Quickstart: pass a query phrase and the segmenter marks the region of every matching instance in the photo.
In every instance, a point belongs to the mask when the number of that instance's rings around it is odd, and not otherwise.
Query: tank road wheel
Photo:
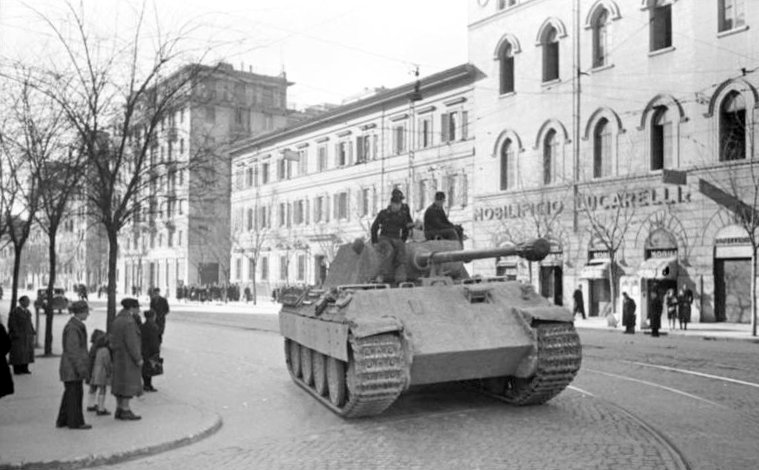
[[[537,324],[537,369],[535,375],[528,378],[506,377],[505,390],[500,398],[509,403],[516,405],[536,405],[545,403],[565,389],[574,378],[580,367],[581,361],[581,346],[579,337],[573,325],[564,323],[552,324]]]
[[[329,399],[332,404],[337,407],[341,407],[344,405],[346,397],[346,386],[345,363],[333,357],[327,357],[327,378],[329,395]]]
[[[287,363],[291,373],[296,378],[301,376],[301,360],[300,345],[295,341],[290,339],[286,339],[285,343],[286,355]]]
[[[313,382],[313,374],[312,351],[309,347],[301,346],[300,350],[301,352],[301,361],[302,378],[306,385],[310,386]]]
[[[321,353],[315,351],[312,353],[313,365],[314,389],[319,396],[324,396],[328,390],[326,364],[327,358]]]

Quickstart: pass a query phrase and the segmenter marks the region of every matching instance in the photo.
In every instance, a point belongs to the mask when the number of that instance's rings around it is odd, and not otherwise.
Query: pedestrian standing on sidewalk
[[[0,315],[0,397],[13,394],[14,392],[14,385],[10,367],[6,359],[6,357],[11,348],[11,340],[5,328],[2,317]]]
[[[650,315],[649,317],[651,329],[651,337],[659,337],[659,331],[661,327],[661,318],[662,314],[663,304],[656,291],[651,292],[650,307]]]
[[[664,302],[666,309],[669,328],[670,331],[674,330],[678,316],[678,300],[674,289],[669,289],[665,296]]]
[[[583,295],[583,294],[581,289],[579,285],[573,293],[574,306],[573,315],[573,319],[579,312],[581,315],[583,320],[587,319],[586,318]]]
[[[626,327],[625,334],[634,334],[635,330],[635,326],[636,316],[635,314],[636,306],[635,302],[628,296],[627,292],[623,292],[623,304],[622,308],[623,312],[622,317],[622,324]]]
[[[113,417],[118,420],[137,420],[142,418],[130,410],[130,402],[131,398],[140,394],[142,390],[141,377],[142,360],[140,330],[134,318],[135,313],[139,316],[139,302],[134,298],[124,298],[121,303],[123,308],[116,317],[111,326],[111,344],[113,359],[113,369],[112,394],[117,398],[117,408]]]
[[[88,318],[90,310],[86,301],[75,301],[69,309],[73,316],[63,329],[63,352],[61,358],[59,370],[60,379],[64,384],[65,389],[56,422],[58,428],[67,427],[71,429],[90,429],[91,425],[85,423],[82,410],[83,392],[83,381],[89,379],[89,357],[87,349],[87,333],[84,321]]]
[[[108,385],[110,385],[112,376],[112,362],[111,353],[109,347],[109,335],[100,330],[94,330],[92,345],[90,352],[91,368],[89,386],[89,397],[87,411],[94,412],[99,416],[109,415],[110,411],[105,408],[105,401]]]
[[[159,287],[153,290],[153,295],[150,302],[150,310],[155,311],[155,323],[158,327],[159,331],[159,338],[162,343],[164,331],[165,331],[166,317],[169,313],[169,307],[167,299],[161,296]]]
[[[157,360],[160,356],[160,334],[158,325],[156,323],[156,312],[152,310],[144,311],[145,320],[141,327],[141,343],[143,363],[142,368],[143,390],[147,392],[155,392],[158,390],[153,387],[152,382],[153,371],[151,365],[151,360]]]
[[[678,313],[679,325],[681,330],[686,330],[691,317],[691,307],[693,300],[693,293],[690,289],[683,285],[678,296]]]
[[[11,341],[10,362],[16,375],[26,374],[30,374],[29,364],[35,362],[35,349],[34,345],[35,333],[31,313],[28,307],[30,303],[28,296],[23,296],[19,299],[17,307],[10,312],[8,323],[8,331]]]

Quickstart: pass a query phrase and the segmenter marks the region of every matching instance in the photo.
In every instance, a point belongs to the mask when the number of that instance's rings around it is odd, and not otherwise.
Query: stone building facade
[[[481,75],[476,68],[465,64],[423,78],[417,82],[382,91],[335,108],[321,115],[274,133],[251,139],[233,148],[231,281],[247,287],[256,286],[259,295],[267,294],[277,285],[300,283],[319,285],[324,279],[338,246],[359,237],[368,240],[370,227],[377,213],[389,203],[391,190],[398,187],[404,192],[415,219],[421,219],[425,208],[431,204],[435,191],[446,191],[450,219],[471,230],[471,178],[474,163],[473,84]]]
[[[469,61],[487,76],[475,84],[476,155],[473,179],[473,244],[479,246],[508,243],[538,235],[547,236],[554,242],[551,255],[539,264],[513,259],[477,262],[476,272],[506,275],[532,283],[556,303],[571,305],[572,292],[580,287],[591,315],[603,315],[612,310],[613,292],[628,291],[639,306],[639,322],[644,325],[655,291],[659,296],[668,289],[685,286],[694,292],[692,321],[750,322],[749,300],[752,250],[739,214],[755,209],[759,194],[756,136],[759,77],[756,68],[758,8],[747,0],[722,0],[705,5],[681,0],[469,0]]]

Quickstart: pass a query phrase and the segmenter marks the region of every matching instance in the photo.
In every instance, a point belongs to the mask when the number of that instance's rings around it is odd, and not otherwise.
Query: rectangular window
[[[205,109],[205,121],[210,124],[215,124],[216,120],[215,106],[206,106]]]
[[[238,281],[243,279],[242,278],[242,260],[243,259],[239,258],[236,261],[236,278]]]
[[[361,194],[361,216],[367,216],[370,214],[371,194],[371,189],[367,188],[363,188]]]
[[[318,196],[315,201],[314,216],[314,222],[320,222],[325,220],[324,215],[324,200],[325,200],[323,196]]]
[[[268,212],[269,212],[266,207],[260,207],[258,210],[258,228],[260,229],[269,228]]]
[[[418,183],[417,210],[421,210],[425,208],[426,204],[427,190],[427,180],[420,180]]]
[[[393,150],[395,155],[398,155],[404,153],[406,149],[406,125],[404,124],[393,126],[392,139],[393,137]]]
[[[426,148],[432,145],[432,119],[429,117],[419,119],[419,148]]]
[[[299,256],[298,254],[297,271],[297,280],[302,281],[306,280],[305,279],[306,263],[306,259],[305,255],[301,254]]]
[[[285,282],[288,278],[288,259],[286,255],[281,255],[280,258],[280,280]]]
[[[246,173],[245,171],[246,179],[245,183],[247,188],[253,187],[254,183],[254,167],[251,166],[246,168]]]
[[[269,276],[269,261],[268,257],[264,256],[260,258],[260,263],[261,269],[260,276],[261,280],[265,281],[268,280]]]
[[[181,229],[180,231],[178,231],[177,241],[176,245],[181,247],[183,244],[183,232]]]
[[[251,232],[254,228],[254,220],[255,216],[253,208],[249,208],[247,211],[247,230]]]
[[[243,109],[241,108],[235,108],[234,113],[234,123],[238,125],[238,126],[243,124]]]
[[[372,146],[373,139],[377,139],[375,135],[364,135],[362,136],[358,136],[356,140],[356,163],[363,163],[367,161],[375,159]]]
[[[280,227],[285,226],[287,221],[287,209],[286,211],[287,206],[284,202],[279,204],[278,217],[278,222]]]
[[[308,171],[307,149],[304,148],[298,151],[299,156],[298,167],[298,175],[306,175]]]
[[[261,183],[266,185],[269,181],[270,169],[270,163],[266,162],[262,164],[261,169]]]
[[[459,114],[459,112],[450,112],[441,114],[441,140],[443,143],[457,140],[457,134],[459,138],[465,138],[463,132],[462,123],[462,119],[465,113]]]
[[[351,151],[351,143],[348,141],[344,141],[337,143],[336,148],[337,155],[336,156],[336,166],[341,167],[345,166],[349,164],[350,155]]]
[[[458,179],[457,175],[451,175],[447,177],[447,182],[446,186],[447,192],[446,199],[449,208],[455,206],[460,202],[458,201],[457,184]]]
[[[745,26],[745,0],[719,0],[718,4],[719,12],[719,32],[727,31]]]
[[[175,230],[171,229],[168,231],[167,240],[168,247],[173,247],[174,245],[174,231]]]
[[[328,149],[327,145],[322,145],[318,147],[317,154],[317,171],[325,171],[328,167]]]
[[[347,192],[343,192],[336,195],[335,199],[335,218],[342,220],[348,218],[348,196]]]
[[[304,204],[304,200],[299,200],[294,203],[293,208],[293,224],[303,224],[305,220]]]
[[[662,49],[667,48],[672,46],[672,19],[671,4],[666,0],[656,0],[650,11],[650,51],[656,51]]]

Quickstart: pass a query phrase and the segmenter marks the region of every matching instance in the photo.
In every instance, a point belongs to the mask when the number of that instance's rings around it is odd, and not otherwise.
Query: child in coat
[[[92,346],[90,350],[90,373],[89,405],[86,411],[96,412],[98,416],[109,415],[111,412],[106,409],[104,404],[108,385],[110,384],[112,375],[112,364],[111,353],[109,347],[109,338],[107,334],[101,330],[95,330],[92,335],[91,340]]]

